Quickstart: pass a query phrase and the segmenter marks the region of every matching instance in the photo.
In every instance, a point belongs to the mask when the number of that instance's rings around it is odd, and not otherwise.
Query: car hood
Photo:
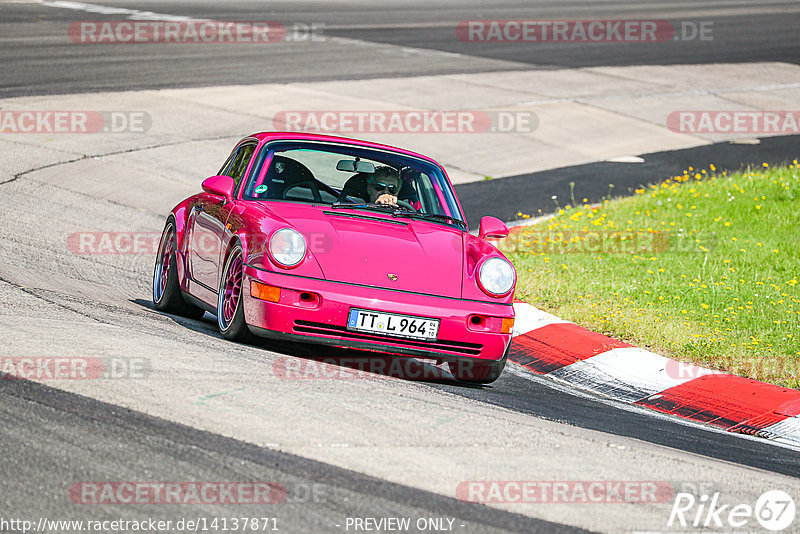
[[[360,284],[395,290],[461,298],[464,255],[463,250],[463,232],[459,229],[441,224],[405,218],[393,218],[389,215],[365,210],[324,208],[287,203],[270,203],[268,209],[288,222],[305,236],[308,248],[319,264],[326,280]]]

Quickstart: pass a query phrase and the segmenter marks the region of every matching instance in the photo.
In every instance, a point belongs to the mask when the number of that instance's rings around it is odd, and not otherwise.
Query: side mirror
[[[479,228],[479,237],[483,239],[490,238],[503,238],[509,236],[509,228],[500,220],[491,216],[485,216],[481,218]]]
[[[218,175],[205,179],[202,183],[202,189],[206,192],[213,195],[223,197],[226,202],[232,201],[233,193],[235,186],[235,182],[230,176]]]

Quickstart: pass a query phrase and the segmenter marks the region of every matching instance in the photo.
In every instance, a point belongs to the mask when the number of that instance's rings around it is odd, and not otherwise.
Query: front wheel
[[[171,217],[167,223],[162,234],[155,263],[153,278],[153,300],[154,306],[157,310],[199,320],[203,315],[205,310],[185,301],[181,292],[178,280],[176,251],[177,247],[177,240],[174,221]]]
[[[220,283],[217,307],[217,316],[219,330],[226,339],[244,343],[253,341],[255,336],[250,332],[244,319],[243,300],[244,267],[242,247],[237,243],[231,250],[227,257]]]
[[[505,353],[501,359],[497,361],[485,363],[480,360],[454,360],[448,361],[448,367],[456,380],[467,383],[476,384],[488,384],[497,380],[501,375],[505,367],[510,349],[510,344]]]

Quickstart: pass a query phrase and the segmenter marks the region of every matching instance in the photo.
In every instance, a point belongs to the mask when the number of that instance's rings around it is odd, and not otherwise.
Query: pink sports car
[[[202,191],[178,204],[169,214],[158,249],[153,278],[153,301],[157,310],[199,319],[206,310],[217,316],[219,330],[225,338],[244,342],[260,337],[316,343],[443,361],[457,380],[487,384],[499,378],[507,359],[514,319],[512,300],[517,275],[511,263],[486,239],[507,236],[507,225],[493,217],[482,218],[477,237],[470,234],[462,210],[445,170],[432,159],[412,152],[374,143],[324,135],[266,132],[241,139],[217,174],[203,181]]]

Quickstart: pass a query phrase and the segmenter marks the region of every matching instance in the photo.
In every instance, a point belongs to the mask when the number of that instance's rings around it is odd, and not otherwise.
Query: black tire
[[[244,279],[243,270],[243,254],[241,245],[237,243],[232,247],[227,256],[221,273],[217,307],[217,320],[220,333],[227,339],[242,343],[251,343],[256,339],[248,328],[244,317],[243,302]],[[231,277],[239,277],[239,293],[234,306],[226,312],[224,305],[224,301],[229,298],[227,283]],[[235,268],[237,260],[242,267],[238,274],[229,272]]]
[[[204,313],[203,309],[187,302],[184,298],[179,285],[178,280],[176,253],[177,247],[177,239],[174,220],[169,218],[162,234],[157,253],[153,277],[153,301],[155,309],[160,311],[198,320]]]
[[[488,384],[497,380],[501,375],[505,367],[507,361],[510,348],[510,343],[509,346],[500,360],[488,363],[483,363],[479,360],[452,360],[448,361],[448,367],[451,373],[458,381],[473,384]]]

